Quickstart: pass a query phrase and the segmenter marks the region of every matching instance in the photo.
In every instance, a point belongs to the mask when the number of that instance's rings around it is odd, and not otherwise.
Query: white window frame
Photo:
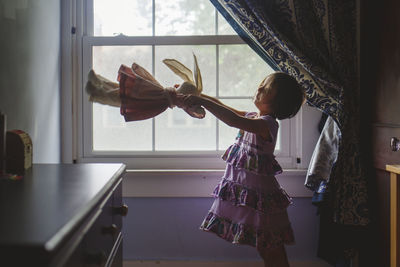
[[[83,89],[86,81],[86,75],[91,67],[88,58],[91,58],[92,47],[98,45],[132,45],[132,41],[137,45],[144,45],[205,44],[219,44],[244,43],[239,36],[192,36],[170,37],[166,36],[152,37],[128,37],[124,36],[108,37],[91,36],[85,30],[92,28],[90,24],[93,20],[84,14],[90,14],[92,0],[81,1],[74,0],[72,1],[62,1],[62,78],[62,130],[63,134],[62,161],[83,163],[94,162],[104,163],[109,162],[122,162],[128,165],[128,169],[145,171],[157,169],[162,170],[180,169],[191,170],[220,170],[224,168],[224,162],[218,159],[223,152],[219,151],[183,152],[178,151],[174,152],[134,152],[93,151],[91,147],[92,141],[92,108],[87,96]],[[280,121],[281,138],[289,143],[281,152],[276,154],[278,161],[284,169],[306,169],[313,149],[304,146],[303,137],[309,136],[308,127],[304,127],[303,122],[312,117],[314,121],[320,113],[303,107],[295,118]],[[313,137],[311,143],[315,143],[317,137]],[[71,30],[75,32],[71,35]],[[298,159],[302,159],[299,163]]]

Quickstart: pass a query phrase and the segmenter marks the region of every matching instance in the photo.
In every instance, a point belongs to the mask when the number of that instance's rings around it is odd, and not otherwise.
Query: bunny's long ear
[[[195,83],[199,93],[199,95],[202,91],[203,87],[202,83],[202,79],[200,70],[198,66],[197,58],[193,52],[194,62],[194,73]]]
[[[185,81],[194,84],[193,78],[193,74],[191,70],[189,69],[184,65],[178,61],[174,59],[164,59],[163,62],[166,66],[170,68],[171,70]]]

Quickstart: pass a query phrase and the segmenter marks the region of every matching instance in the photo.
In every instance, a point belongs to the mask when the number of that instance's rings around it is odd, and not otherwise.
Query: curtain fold
[[[306,89],[309,103],[316,106],[334,118],[340,126],[343,98],[341,93],[343,88],[340,75],[335,71],[334,65],[330,57],[329,45],[326,40],[335,38],[325,31],[325,26],[318,21],[327,21],[325,9],[313,11],[312,1],[288,1],[234,0],[210,0],[218,10],[227,20],[248,45],[254,49],[267,63],[273,62],[272,66],[279,70],[292,74]]]
[[[332,193],[331,202],[334,211],[335,221],[347,225],[367,225],[369,221],[367,205],[367,188],[360,157],[359,136],[360,117],[359,102],[360,94],[358,84],[358,67],[356,29],[357,25],[356,0],[320,0],[306,1],[284,0],[210,0],[218,10],[239,34],[265,61],[273,66],[278,70],[288,73],[295,77],[306,90],[307,102],[330,116],[337,124],[341,132],[337,161],[332,171],[329,186]]]
[[[357,39],[357,0],[313,0],[307,1],[285,0],[210,0],[217,9],[240,36],[251,47],[268,63],[277,70],[285,72],[293,76],[306,89],[307,101],[310,105],[315,106],[333,119],[340,130],[340,136],[337,159],[333,166],[327,186],[330,193],[326,204],[332,211],[332,222],[348,226],[364,226],[369,224],[370,220],[369,215],[367,191],[367,183],[360,152],[360,94],[358,68]]]

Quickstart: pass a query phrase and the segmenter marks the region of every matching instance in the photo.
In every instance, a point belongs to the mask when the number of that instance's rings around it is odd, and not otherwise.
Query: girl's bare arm
[[[213,97],[203,94],[201,94],[201,97],[208,99],[220,105],[225,107],[230,110],[241,116],[245,116],[246,112],[247,111],[240,111],[235,109],[231,107],[226,105],[219,100]]]
[[[248,118],[244,117],[246,112],[237,112],[233,109],[223,104],[219,101],[213,101],[217,99],[206,97],[189,95],[185,100],[186,104],[191,105],[201,105],[213,114],[219,119],[228,125],[240,129],[257,134],[269,141],[273,140],[272,139],[267,123],[263,120],[258,118]]]

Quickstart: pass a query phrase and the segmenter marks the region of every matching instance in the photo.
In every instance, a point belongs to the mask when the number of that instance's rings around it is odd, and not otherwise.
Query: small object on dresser
[[[5,159],[6,135],[6,115],[4,114],[0,111],[0,175],[5,173]]]
[[[6,138],[6,171],[7,173],[23,175],[26,169],[31,168],[32,164],[32,142],[30,136],[25,132],[21,130],[11,130],[7,131]]]

